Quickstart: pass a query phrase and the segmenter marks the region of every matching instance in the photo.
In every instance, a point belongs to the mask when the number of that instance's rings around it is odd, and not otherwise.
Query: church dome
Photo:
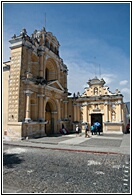
[[[101,80],[99,79],[95,76],[93,79],[89,79],[88,83],[86,83],[90,86],[94,85],[98,85],[102,86],[106,83],[105,82],[103,78]]]

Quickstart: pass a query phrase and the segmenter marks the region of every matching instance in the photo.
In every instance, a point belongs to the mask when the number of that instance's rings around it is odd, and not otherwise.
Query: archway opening
[[[102,114],[98,113],[99,114],[91,114],[91,124],[92,126],[95,122],[99,122],[101,125],[101,132],[103,132],[103,125]]]
[[[55,120],[53,114],[54,109],[52,104],[49,102],[47,102],[45,112],[45,118],[48,123],[46,124],[45,128],[45,132],[48,136],[52,134],[54,134],[54,126]]]
[[[58,79],[58,73],[57,66],[54,60],[50,58],[50,59],[47,60],[45,70],[45,76],[44,76],[46,80],[51,81],[49,80],[54,80]]]

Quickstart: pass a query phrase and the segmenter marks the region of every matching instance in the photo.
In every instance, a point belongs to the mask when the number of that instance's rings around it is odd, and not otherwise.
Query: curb
[[[82,150],[76,149],[78,150],[74,149],[64,148],[58,148],[46,147],[42,146],[44,147],[40,146],[36,146],[30,145],[26,146],[22,144],[23,145],[16,144],[2,143],[5,145],[19,146],[29,148],[33,148],[44,149],[55,150],[59,150],[73,152],[82,152],[80,153],[85,152],[86,153],[101,154],[122,154],[124,153],[116,152],[110,152],[102,151],[88,150]]]

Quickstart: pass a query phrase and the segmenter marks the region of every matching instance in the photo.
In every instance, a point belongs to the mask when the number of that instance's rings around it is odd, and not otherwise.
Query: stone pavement
[[[61,150],[74,151],[81,152],[100,153],[108,153],[113,154],[115,153],[126,154],[130,155],[130,149],[131,151],[130,143],[131,135],[129,134],[107,134],[103,133],[99,136],[100,135],[93,135],[88,138],[85,138],[83,134],[82,134],[78,136],[76,134],[62,135],[58,134],[48,137],[37,138],[25,140],[17,141],[11,141],[6,138],[3,139],[3,143],[7,145],[21,146],[24,147],[32,147],[57,150]]]
[[[9,193],[7,194],[12,193],[23,193],[21,189],[17,189],[16,187],[11,187],[4,185],[3,188],[3,193]]]

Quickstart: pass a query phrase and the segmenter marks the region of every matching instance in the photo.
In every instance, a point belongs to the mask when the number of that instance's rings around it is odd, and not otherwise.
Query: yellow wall
[[[8,119],[8,94],[9,96],[8,92],[9,78],[9,72],[10,74],[9,69],[8,71],[4,71],[3,74],[3,101],[2,105],[3,111],[3,132],[7,132],[7,129],[8,125],[7,127]]]

